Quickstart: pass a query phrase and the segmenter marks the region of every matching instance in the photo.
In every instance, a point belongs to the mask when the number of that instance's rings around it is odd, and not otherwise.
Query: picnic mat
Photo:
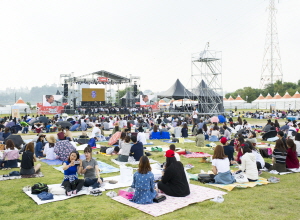
[[[101,170],[100,172],[101,174],[106,173],[108,173],[119,172],[119,168],[114,167],[104,162],[98,161],[97,162],[100,170]],[[63,166],[60,166],[56,167],[52,167],[55,169],[63,173],[64,173]]]
[[[15,179],[28,178],[34,178],[43,177],[45,176],[41,173],[43,172],[38,172],[40,173],[30,175],[26,175],[16,176],[3,177],[3,175],[0,175],[0,181],[11,180]]]
[[[39,205],[45,204],[47,203],[59,201],[68,199],[73,198],[77,196],[85,195],[88,194],[88,187],[83,187],[81,191],[80,191],[75,195],[72,194],[71,196],[61,195],[53,195],[53,199],[51,200],[45,200],[43,201],[38,198],[37,194],[31,194],[31,191],[26,191],[25,194],[29,196],[32,199]],[[49,188],[55,186],[61,186],[61,184],[51,184],[53,185],[48,185]]]
[[[190,195],[189,195],[185,197],[174,197],[168,196],[166,195],[167,199],[166,200],[159,203],[148,204],[144,205],[134,203],[120,196],[114,197],[112,199],[123,204],[130,206],[155,217],[163,215],[172,212],[176,210],[187,206],[194,203],[202,202],[209,199],[215,198],[215,197],[227,194],[227,193],[217,190],[212,189],[205,187],[192,184],[190,184]]]
[[[103,183],[101,184],[101,188],[104,188],[106,190],[110,190],[124,187],[128,187],[132,185],[132,181],[128,182],[124,182],[120,181],[120,176],[111,176],[113,177],[109,177],[103,178]],[[115,184],[110,184],[108,181],[110,180],[114,180],[119,181]]]
[[[84,145],[80,145],[76,147],[76,150],[82,150],[82,151],[86,148],[88,144],[82,144]],[[92,149],[100,148],[100,145],[96,145],[96,146],[97,147]]]
[[[111,159],[111,161],[118,165],[127,165],[125,164],[138,165],[139,163],[139,161],[125,162],[121,162],[114,159]],[[154,159],[149,159],[149,162],[152,163],[156,163],[159,161],[152,160]]]
[[[279,175],[284,175],[294,173],[299,173],[300,172],[300,168],[290,168],[292,169],[287,169],[287,172],[279,172],[275,170],[268,171],[270,172],[268,173]],[[264,169],[263,171],[265,171]]]
[[[170,149],[169,146],[165,145],[161,146],[158,146],[148,147],[147,146],[145,150],[149,151],[153,151],[152,150],[151,148],[155,147],[162,148],[162,151],[165,152]],[[176,151],[175,152],[183,149],[179,148],[176,148]],[[155,152],[154,150],[153,152]]]
[[[196,158],[209,157],[214,156],[207,153],[199,152],[193,152],[190,154],[183,154],[182,156],[186,157],[187,158]]]
[[[53,166],[56,165],[62,165],[63,161],[62,161],[58,159],[54,160],[42,159],[40,161],[48,164],[49,165]],[[85,155],[81,154],[80,157],[81,160],[84,160],[85,159]]]
[[[266,178],[259,177],[259,179],[255,182],[240,183],[226,184],[227,185],[223,184],[209,184],[209,185],[223,189],[228,191],[232,191],[235,187],[238,188],[247,188],[254,187],[258,185],[265,185],[269,183]]]

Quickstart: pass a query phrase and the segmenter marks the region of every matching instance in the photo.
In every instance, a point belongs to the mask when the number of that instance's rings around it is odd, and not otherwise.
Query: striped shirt
[[[287,152],[282,152],[276,149],[274,149],[272,157],[275,158],[276,162],[276,163],[285,164],[286,162]]]

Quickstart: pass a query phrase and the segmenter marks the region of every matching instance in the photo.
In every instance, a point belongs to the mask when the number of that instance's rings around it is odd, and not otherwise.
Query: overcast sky
[[[124,76],[132,75],[141,77],[141,90],[163,91],[169,88],[178,77],[186,87],[191,87],[191,53],[203,51],[206,42],[210,42],[210,50],[222,51],[222,67],[223,87],[225,91],[229,92],[245,86],[259,87],[268,16],[267,8],[270,0],[174,0],[154,1],[128,0],[112,1],[72,0],[68,1],[2,0],[0,4],[0,43],[1,47],[0,56],[1,89],[25,86],[31,87],[46,84],[58,83],[60,74],[67,74],[73,72],[77,76],[101,70],[107,71]],[[296,82],[299,78],[299,69],[300,33],[299,22],[300,0],[295,0],[283,1],[276,1],[277,12],[277,23],[282,61],[284,80]]]

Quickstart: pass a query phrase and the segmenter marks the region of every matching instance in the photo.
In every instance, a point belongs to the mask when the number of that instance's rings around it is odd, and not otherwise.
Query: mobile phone
[[[74,164],[80,164],[80,161],[74,161]]]

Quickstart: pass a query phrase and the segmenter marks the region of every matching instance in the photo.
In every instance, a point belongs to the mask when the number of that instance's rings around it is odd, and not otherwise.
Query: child
[[[67,161],[64,161],[63,165],[64,175],[64,179],[62,185],[65,188],[67,197],[68,196],[72,196],[70,195],[73,194],[75,195],[81,190],[84,183],[84,181],[79,179],[78,180],[77,174],[79,170],[79,168],[82,168],[82,162],[79,158],[79,153],[76,151],[72,151]]]
[[[299,161],[297,156],[296,145],[292,139],[287,139],[286,143],[288,148],[287,150],[286,165],[287,168],[299,168]]]

